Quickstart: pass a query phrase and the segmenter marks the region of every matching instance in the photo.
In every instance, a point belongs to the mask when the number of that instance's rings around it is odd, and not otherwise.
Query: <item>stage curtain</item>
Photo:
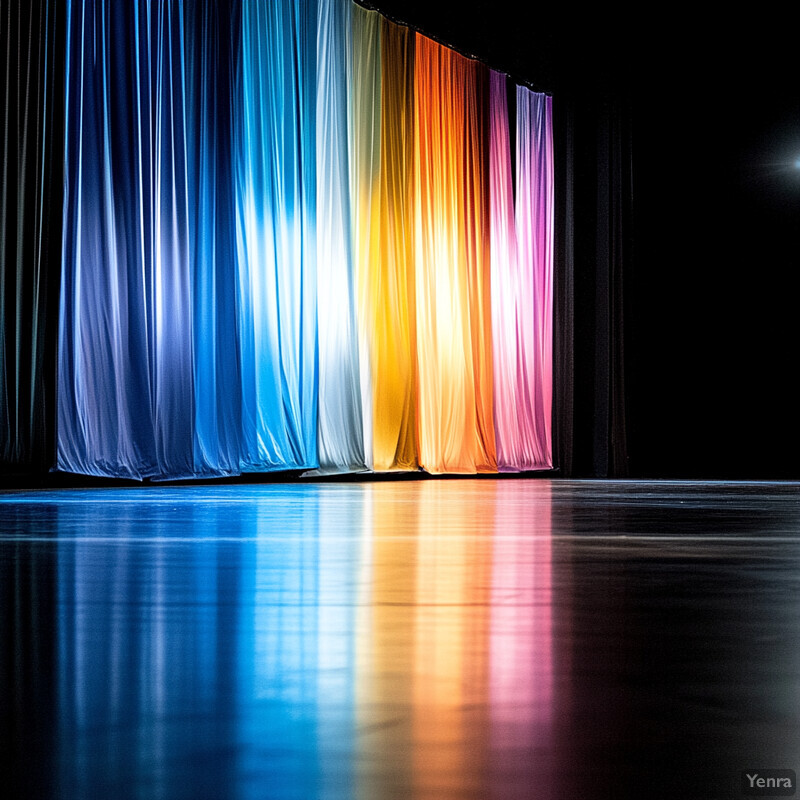
[[[414,289],[414,252],[411,183],[413,176],[413,35],[408,28],[381,17],[381,74],[380,123],[379,232],[378,259],[371,265],[369,298],[373,305],[371,347],[373,442],[373,463],[376,470],[412,470],[418,468],[416,438],[416,351]]]
[[[517,471],[552,467],[552,320],[553,196],[552,129],[549,99],[524,87],[515,87],[514,106],[515,127],[513,155],[509,126],[508,87],[506,75],[492,71],[491,76],[491,133],[490,156],[491,208],[492,314],[494,349],[495,420],[497,433],[498,467],[501,471]],[[516,165],[516,182],[512,170],[512,164]]]
[[[159,479],[315,467],[317,434],[316,313],[316,3],[252,3],[234,4],[105,4],[88,1],[69,5],[66,156],[67,172],[59,349],[58,470],[93,475]]]
[[[550,98],[516,84],[477,61],[349,0],[231,0],[121,4],[75,0],[67,4],[62,278],[58,330],[57,470],[82,474],[155,480],[289,470],[310,474],[423,469],[434,474],[545,470],[552,466],[552,332],[553,166]]]
[[[192,436],[193,394],[189,259],[188,190],[182,13],[178,4],[109,4],[88,0],[70,5],[67,47],[66,164],[67,169],[58,374],[58,469],[86,474],[134,477],[193,474]]]
[[[522,318],[521,335],[525,355],[520,376],[524,387],[520,405],[521,412],[529,418],[530,441],[529,449],[520,465],[523,469],[539,469],[552,467],[553,327],[553,230],[554,196],[552,119],[552,98],[545,94],[534,92],[524,86],[517,86],[516,141],[517,184],[516,189],[516,218],[521,282],[517,295],[521,303],[532,297],[530,313]]]
[[[317,241],[318,263],[317,268],[319,347],[319,409],[318,432],[320,472],[360,471],[366,468],[361,398],[361,380],[350,202],[350,171],[348,125],[348,79],[350,64],[352,2],[348,0],[319,0],[317,51]]]
[[[242,8],[241,53],[235,129],[240,354],[242,375],[242,467],[249,472],[317,467],[317,408],[318,386],[317,347],[316,202],[316,61],[317,3],[312,0],[244,0]]]
[[[495,439],[492,418],[491,316],[487,305],[490,289],[488,246],[488,182],[484,179],[488,166],[488,133],[481,121],[482,91],[489,88],[484,66],[416,33],[415,49],[414,212],[419,433],[419,461],[430,472],[474,473],[496,470]]]
[[[495,415],[498,468],[512,470],[519,457],[521,415],[517,407],[518,400],[517,361],[519,346],[517,331],[516,287],[518,266],[513,173],[506,74],[490,71],[490,168],[492,319],[494,354]]]
[[[193,348],[194,406],[194,470],[199,475],[230,475],[239,473],[241,432],[241,386],[238,351],[236,295],[237,291],[235,207],[236,203],[233,154],[233,125],[236,95],[236,72],[239,52],[237,3],[217,0],[211,3],[190,3],[185,6],[187,98],[187,135],[189,223],[189,262],[192,285],[191,343]]]
[[[63,113],[63,61],[64,11],[62,3],[51,0],[0,0],[0,117],[3,133],[0,161],[0,472],[25,473],[49,468],[52,463],[52,443],[54,406],[54,369],[60,252]]]
[[[357,287],[356,300],[359,340],[364,441],[367,466],[373,469],[373,393],[371,343],[375,321],[376,304],[373,298],[372,266],[379,261],[380,201],[379,187],[381,158],[380,115],[381,105],[381,62],[380,15],[375,11],[352,4],[352,42],[349,81],[350,91],[349,114],[350,196],[352,219],[353,253]]]

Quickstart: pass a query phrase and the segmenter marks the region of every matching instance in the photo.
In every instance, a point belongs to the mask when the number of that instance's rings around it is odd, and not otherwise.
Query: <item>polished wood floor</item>
[[[14,798],[178,800],[276,799],[283,800],[601,800],[605,798],[742,798],[742,771],[800,768],[800,483],[628,482],[467,478],[459,479],[84,489],[0,492],[0,700],[4,785]]]

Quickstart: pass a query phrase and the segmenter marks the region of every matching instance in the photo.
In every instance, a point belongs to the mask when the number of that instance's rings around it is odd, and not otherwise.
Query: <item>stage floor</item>
[[[177,800],[277,799],[284,800],[562,800],[621,798],[711,800],[743,797],[742,772],[800,768],[800,484],[578,481],[534,479],[460,479],[81,489],[0,493],[0,699],[6,782],[19,798]]]

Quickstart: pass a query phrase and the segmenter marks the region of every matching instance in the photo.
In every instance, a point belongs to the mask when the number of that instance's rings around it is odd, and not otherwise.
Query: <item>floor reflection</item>
[[[0,682],[4,757],[18,797],[224,800],[228,798],[384,800],[648,797],[726,798],[739,796],[740,770],[800,767],[800,660],[795,645],[800,606],[800,503],[796,486],[660,485],[477,479],[128,488],[0,494],[0,633],[4,644]]]

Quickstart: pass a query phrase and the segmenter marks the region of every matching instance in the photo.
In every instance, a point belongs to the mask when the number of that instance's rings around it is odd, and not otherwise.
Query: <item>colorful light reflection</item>
[[[549,484],[533,481],[511,494],[496,480],[470,484],[406,481],[371,485],[342,484],[149,491],[146,504],[139,490],[67,493],[38,504],[52,507],[57,560],[58,703],[59,785],[71,798],[95,797],[99,787],[145,791],[152,797],[222,796],[291,798],[424,797],[449,788],[452,796],[516,796],[503,791],[544,774],[554,704]]]

